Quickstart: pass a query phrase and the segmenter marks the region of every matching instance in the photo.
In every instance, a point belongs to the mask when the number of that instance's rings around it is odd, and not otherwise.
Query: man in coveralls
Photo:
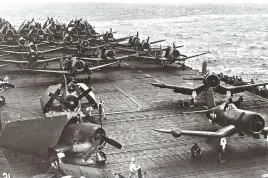
[[[134,156],[133,158],[132,156],[131,161],[129,168],[130,174],[129,173],[129,178],[136,178],[136,174],[139,169],[140,169],[140,166],[136,165],[135,160]]]

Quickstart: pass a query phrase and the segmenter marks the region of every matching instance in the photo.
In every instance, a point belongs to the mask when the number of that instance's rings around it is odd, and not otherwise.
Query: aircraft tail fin
[[[212,88],[209,88],[207,92],[207,97],[208,109],[215,107],[216,107],[215,99],[214,96],[214,92]]]
[[[206,75],[207,73],[207,62],[205,60],[202,64],[202,75]]]
[[[0,175],[3,175],[3,177],[12,178],[13,178],[13,174],[12,173],[9,165],[7,160],[4,158],[0,158]]]

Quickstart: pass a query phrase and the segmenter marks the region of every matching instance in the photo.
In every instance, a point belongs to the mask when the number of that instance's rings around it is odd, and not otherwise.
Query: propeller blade
[[[147,43],[149,43],[149,41],[150,37],[147,38]]]
[[[48,95],[54,99],[58,100],[65,105],[66,105],[67,108],[71,108],[72,106],[69,102],[62,97],[60,97],[57,95],[52,93],[48,93],[50,94]]]
[[[105,137],[105,139],[106,143],[107,143],[119,149],[122,149],[122,144],[121,144],[118,142],[114,140],[107,137]]]
[[[139,32],[137,30],[137,35],[135,36],[139,37]]]
[[[175,43],[174,41],[173,43],[173,48],[175,49],[176,48]]]
[[[90,88],[88,89],[82,93],[82,94],[78,96],[77,100],[80,100],[81,99],[90,92],[92,91],[92,88]]]
[[[157,132],[158,132],[171,134],[172,132],[172,130],[160,129],[152,129]]]
[[[199,77],[190,77],[188,78],[183,78],[183,80],[204,80],[204,78],[202,77],[197,78]]]
[[[110,28],[110,33],[112,33],[112,28]]]

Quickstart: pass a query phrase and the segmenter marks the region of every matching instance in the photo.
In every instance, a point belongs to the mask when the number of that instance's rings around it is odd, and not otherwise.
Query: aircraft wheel
[[[1,106],[5,104],[5,97],[1,96],[0,97],[0,104]]]
[[[161,63],[161,68],[164,68],[164,63]]]
[[[106,154],[104,152],[100,151],[97,153],[98,155],[96,159],[96,164],[102,165],[106,164],[107,158]]]
[[[91,76],[89,74],[87,77],[88,81],[91,81]]]

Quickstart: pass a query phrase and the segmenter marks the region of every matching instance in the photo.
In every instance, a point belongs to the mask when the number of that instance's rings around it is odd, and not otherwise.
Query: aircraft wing
[[[23,61],[11,60],[0,59],[0,62],[8,63],[15,64],[27,64],[30,62],[26,61]]]
[[[217,90],[214,90],[219,93],[226,94],[227,91],[229,91],[233,94],[243,92],[247,91],[245,90],[251,87],[262,86],[264,86],[268,84],[268,82],[264,83],[252,84],[237,86],[224,86],[220,85]]]
[[[62,57],[55,57],[53,58],[45,59],[41,60],[37,60],[36,63],[42,63],[54,61],[58,60]]]
[[[0,138],[0,147],[3,148],[32,155],[35,155],[47,157],[48,155],[48,148],[54,148],[58,142],[62,132],[64,128],[68,121],[67,115],[47,113],[45,119],[44,116],[39,116],[39,118],[31,119],[26,118],[20,114],[15,116],[4,110],[1,114],[1,120],[2,132]],[[15,119],[16,121],[10,121]]]
[[[122,42],[130,38],[128,37],[125,37],[121,38],[115,39],[116,42]]]
[[[81,60],[89,62],[104,61],[103,60],[102,58],[92,58],[84,57],[80,57]]]
[[[2,178],[13,178],[13,174],[12,173],[9,165],[7,160],[4,158],[0,158],[0,175],[4,177]]]
[[[121,48],[119,47],[115,47],[115,49],[128,52],[136,52],[136,50],[132,49]]]
[[[129,55],[117,57],[113,59],[109,59],[95,58],[81,57],[80,59],[84,61],[92,62],[105,61],[119,61],[124,59],[128,59],[126,58],[136,56],[136,54],[134,55]]]
[[[29,52],[25,52],[11,51],[2,51],[2,52],[11,54],[20,55],[25,55],[29,54]]]
[[[47,53],[57,51],[65,48],[63,47],[58,47],[60,48],[51,49],[43,51],[37,51],[40,53]]]
[[[163,57],[159,57],[161,58],[154,56],[139,56],[139,58],[141,58],[149,60],[155,60],[164,61],[168,61],[168,59]]]
[[[69,74],[69,72],[64,70],[42,70],[28,69],[22,69],[22,71],[27,71],[40,73],[51,74]]]
[[[108,66],[115,64],[119,63],[118,62],[117,60],[116,62],[114,62],[102,65],[91,67],[89,69],[90,71],[95,70]]]
[[[200,137],[211,138],[211,137],[218,138],[228,137],[238,132],[235,126],[233,125],[228,125],[215,132],[209,131],[198,131],[180,130],[174,130],[156,129],[152,129],[157,132],[172,134],[172,135],[177,138],[183,135],[192,136]]]
[[[154,44],[159,43],[167,40],[164,40],[166,39],[162,40],[161,40],[150,42],[150,44]]]
[[[182,58],[178,58],[175,60],[182,61],[186,61],[184,60],[196,57],[210,53],[211,52],[205,52],[200,54],[199,54],[186,57]],[[183,56],[185,56],[184,54]]]
[[[175,93],[180,93],[188,95],[192,95],[192,94],[195,90],[196,94],[198,94],[205,90],[205,86],[204,85],[200,85],[200,86],[194,88],[186,87],[177,86],[165,84],[166,83],[152,83],[150,82],[151,85],[161,88],[164,88],[173,89]]]

